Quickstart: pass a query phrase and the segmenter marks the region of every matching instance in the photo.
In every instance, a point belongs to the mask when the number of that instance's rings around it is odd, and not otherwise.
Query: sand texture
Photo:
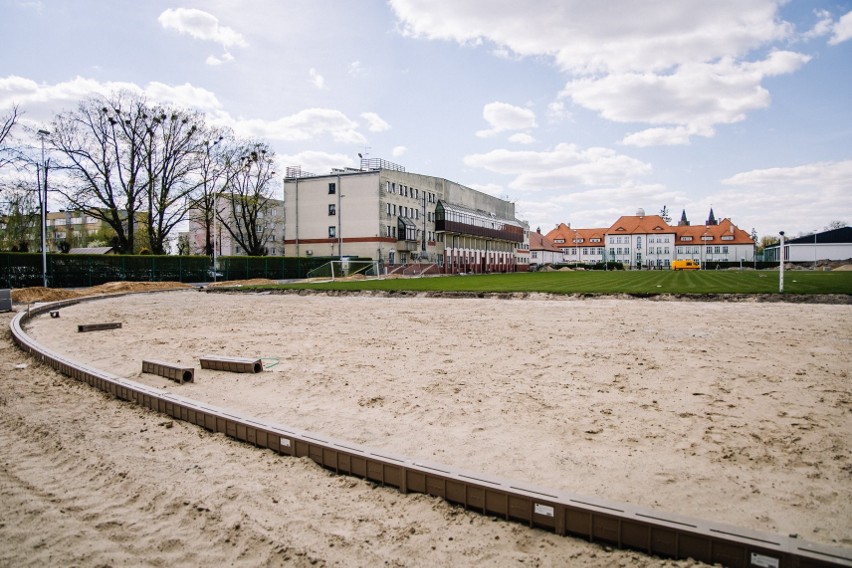
[[[111,298],[62,308],[59,318],[38,317],[27,328],[36,341],[87,364],[211,404],[392,453],[451,465],[464,470],[736,525],[846,547],[852,546],[852,403],[849,386],[852,306],[623,300],[532,299],[515,300],[205,293],[181,291]],[[0,564],[81,563],[133,564],[149,553],[151,563],[241,562],[245,565],[362,565],[369,564],[414,565],[499,563],[538,565],[660,565],[663,561],[600,547],[464,512],[437,499],[375,488],[368,482],[331,475],[306,460],[279,457],[111,399],[44,368],[6,342],[3,346],[0,482],[1,539],[14,545],[0,554]],[[245,375],[200,369],[198,359],[205,355],[263,358],[265,372]],[[141,360],[153,358],[196,367],[195,382],[182,385],[141,371]],[[78,334],[77,324],[122,322],[121,329]]]

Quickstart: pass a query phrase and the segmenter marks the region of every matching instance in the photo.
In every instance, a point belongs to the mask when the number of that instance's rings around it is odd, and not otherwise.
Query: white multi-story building
[[[670,267],[673,260],[691,259],[705,265],[715,262],[752,262],[754,258],[754,242],[748,233],[738,228],[728,219],[717,222],[712,209],[704,225],[691,226],[684,212],[678,226],[671,226],[658,215],[647,215],[640,209],[635,216],[621,216],[613,225],[605,229],[573,229],[563,222],[546,235],[551,241],[562,249],[564,262],[594,263],[608,261],[621,263],[630,268],[662,269]]]
[[[296,167],[288,168],[284,183],[285,239],[285,256],[327,256],[369,258],[391,267],[414,262],[432,264],[442,273],[499,272],[525,270],[529,261],[528,226],[515,218],[514,204],[442,178],[407,172],[401,166],[382,160],[365,160],[359,169],[339,169],[323,175],[309,174]]]

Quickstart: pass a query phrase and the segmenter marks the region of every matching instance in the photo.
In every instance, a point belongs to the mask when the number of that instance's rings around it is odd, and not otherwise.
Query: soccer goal
[[[371,276],[377,276],[381,275],[379,261],[369,260],[343,259],[329,262],[308,272],[307,278],[329,278],[333,280],[340,278],[362,275],[366,277]]]

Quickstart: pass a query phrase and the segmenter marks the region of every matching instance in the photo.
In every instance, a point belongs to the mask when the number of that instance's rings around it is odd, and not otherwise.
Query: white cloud
[[[322,108],[313,108],[303,110],[295,114],[270,121],[266,120],[254,119],[232,121],[229,125],[233,127],[235,131],[245,136],[260,137],[274,140],[291,141],[301,141],[314,139],[324,136],[330,136],[336,142],[351,144],[362,144],[367,143],[365,137],[357,131],[358,124],[350,119],[343,113],[337,110]]]
[[[464,163],[469,166],[480,167],[496,173],[515,176],[508,187],[522,191],[559,190],[576,190],[578,186],[603,186],[608,185],[621,186],[632,182],[637,178],[651,173],[651,165],[606,148],[594,147],[583,150],[572,144],[562,143],[551,151],[540,152],[530,151],[514,151],[501,149],[482,154],[469,155],[464,158]]]
[[[309,71],[311,82],[317,89],[322,90],[326,89],[324,77],[317,72],[313,67]]]
[[[350,76],[355,77],[359,77],[364,74],[365,70],[361,62],[356,60],[350,63],[348,67],[348,72]]]
[[[841,17],[837,23],[833,26],[833,34],[829,40],[829,44],[836,45],[848,40],[852,37],[852,12],[849,12]]]
[[[780,167],[754,170],[740,173],[723,180],[722,184],[732,187],[718,193],[714,198],[717,202],[735,204],[738,217],[745,219],[759,219],[763,226],[759,232],[763,234],[774,233],[781,229],[791,234],[822,228],[833,219],[852,220],[852,192],[848,191],[852,184],[852,160],[826,162],[816,162],[793,167]]]
[[[392,156],[395,157],[400,157],[406,154],[408,150],[407,146],[403,146],[399,145],[401,146],[395,146],[392,150]]]
[[[539,0],[534,11],[523,3],[502,3],[496,6],[491,0],[391,0],[390,4],[399,19],[402,32],[413,37],[450,40],[473,45],[486,39],[519,55],[551,55],[564,70],[574,73],[591,74],[633,71],[664,71],[681,64],[696,61],[709,61],[722,57],[737,57],[771,42],[784,39],[792,35],[792,26],[776,17],[778,2],[774,0],[720,0],[710,3],[700,0],[691,0],[646,2],[638,6],[632,0],[614,0],[593,5],[584,0]]]
[[[476,135],[483,138],[492,136],[501,132],[513,130],[524,130],[536,127],[535,113],[529,109],[515,106],[507,103],[499,102],[493,102],[486,104],[483,108],[483,118],[491,125],[491,129],[478,131]]]
[[[793,72],[806,63],[810,58],[799,53],[775,51],[759,62],[737,62],[727,59],[711,63],[699,63],[684,65],[669,75],[629,73],[608,76],[601,78],[584,78],[569,83],[563,93],[582,106],[599,112],[606,119],[620,123],[643,122],[658,125],[670,125],[678,128],[657,129],[635,135],[629,135],[622,142],[626,144],[648,145],[652,142],[664,144],[685,144],[692,135],[713,136],[715,124],[729,124],[744,120],[748,112],[768,107],[771,99],[769,93],[760,83],[767,77]]]
[[[102,82],[81,77],[52,85],[39,84],[32,80],[17,76],[0,77],[0,109],[16,104],[27,108],[27,118],[47,121],[58,111],[72,107],[85,98],[96,95],[108,95],[123,90],[144,95],[153,102],[170,103],[185,108],[196,109],[206,113],[211,124],[231,127],[239,136],[256,137],[287,141],[303,141],[328,136],[335,142],[350,144],[365,144],[367,139],[358,131],[358,123],[350,119],[341,111],[324,108],[309,108],[288,116],[273,120],[234,118],[224,110],[215,93],[188,83],[181,85],[169,85],[158,82],[152,82],[143,87],[133,83],[115,82]]]
[[[168,9],[161,13],[158,20],[163,28],[175,30],[181,34],[187,34],[194,38],[218,43],[227,48],[234,46],[246,47],[248,44],[242,35],[229,27],[221,26],[217,18],[211,14],[201,10],[189,8],[177,8],[175,9]]]
[[[377,113],[371,112],[361,112],[361,117],[367,122],[368,128],[371,132],[381,132],[389,130],[391,128],[389,124],[380,117]]]
[[[144,87],[129,82],[103,82],[78,76],[71,80],[51,85],[40,84],[30,79],[17,76],[8,76],[0,79],[0,108],[16,104],[28,107],[35,107],[46,106],[51,114],[63,110],[57,105],[71,106],[88,97],[96,95],[106,95],[123,90],[145,95],[154,101],[173,103],[180,106],[207,111],[220,109],[221,105],[214,93],[203,88],[196,87],[188,83],[181,85],[168,85],[158,82],[152,82]]]
[[[234,60],[233,55],[228,52],[226,52],[220,57],[213,55],[208,56],[205,62],[207,65],[214,66],[218,66],[223,64]]]
[[[357,167],[357,165],[352,157],[346,154],[321,152],[317,151],[304,151],[296,154],[284,155],[279,156],[279,162],[285,165],[285,167],[301,167],[302,172],[308,172],[321,175],[330,172],[332,168],[353,167]]]
[[[818,20],[812,29],[802,34],[803,38],[808,39],[825,36],[832,32],[834,26],[834,22],[831,13],[826,10],[818,10],[814,12],[818,18]]]
[[[531,144],[535,142],[535,138],[529,134],[523,133],[517,133],[509,136],[509,141],[520,144],[524,144],[526,145]]]
[[[793,26],[778,16],[778,0],[681,0],[675,3],[658,0],[637,5],[630,0],[612,0],[592,5],[583,0],[541,0],[532,11],[525,3],[494,3],[489,0],[390,0],[404,34],[420,38],[449,40],[468,45],[488,42],[522,56],[550,56],[569,78],[562,95],[612,121],[650,124],[667,128],[640,133],[625,141],[649,146],[654,140],[664,144],[686,143],[692,135],[713,136],[715,125],[742,121],[750,111],[767,107],[770,98],[761,81],[770,76],[795,72],[810,59],[799,53],[776,51],[765,57],[761,54],[794,36]],[[563,109],[550,105],[553,118]],[[477,135],[490,136],[494,130],[485,130]]]
[[[571,118],[571,114],[565,107],[565,103],[561,99],[548,104],[547,113],[548,119],[552,122],[559,122]]]

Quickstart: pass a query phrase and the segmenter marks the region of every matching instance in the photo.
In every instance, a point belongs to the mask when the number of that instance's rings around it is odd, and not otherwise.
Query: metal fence
[[[106,255],[75,255],[52,253],[47,255],[47,281],[49,287],[58,288],[87,287],[115,281],[174,281],[188,283],[203,283],[215,280],[239,280],[259,278],[276,280],[304,278],[308,272],[329,261],[332,257],[218,257],[217,262],[218,266],[215,271],[208,256]],[[19,288],[43,285],[43,272],[42,257],[40,253],[0,253],[0,288]]]

